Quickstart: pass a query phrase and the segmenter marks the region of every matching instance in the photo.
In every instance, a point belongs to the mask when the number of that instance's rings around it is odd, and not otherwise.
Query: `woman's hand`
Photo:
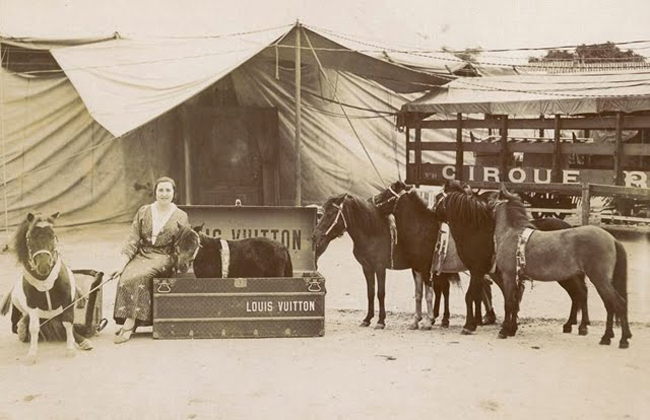
[[[113,279],[118,278],[120,277],[126,266],[129,262],[130,260],[125,255],[121,255],[120,260],[117,265],[115,269],[109,273],[109,278]]]

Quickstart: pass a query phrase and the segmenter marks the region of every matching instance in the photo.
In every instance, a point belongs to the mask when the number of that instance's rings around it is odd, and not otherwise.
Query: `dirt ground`
[[[627,350],[597,345],[604,328],[604,309],[594,289],[590,288],[591,328],[588,336],[561,333],[570,300],[559,286],[551,284],[528,285],[522,306],[520,328],[516,338],[497,340],[498,326],[481,327],[473,336],[461,336],[466,280],[464,276],[460,288],[452,288],[452,327],[442,330],[437,323],[431,331],[407,330],[413,308],[413,286],[409,271],[388,272],[386,330],[358,327],[366,308],[364,277],[351,252],[351,242],[347,236],[332,243],[319,262],[319,270],[326,279],[326,333],[320,338],[153,341],[150,329],[139,330],[128,344],[117,346],[112,341],[115,328],[111,318],[116,284],[104,285],[104,314],[111,322],[93,341],[95,349],[66,358],[63,343],[41,343],[38,363],[32,367],[22,364],[28,348],[10,332],[10,318],[0,316],[0,419],[182,419],[374,419],[421,419],[425,418],[476,419],[646,419],[650,414],[650,329],[648,293],[648,242],[627,247],[632,259],[629,276],[639,283],[630,295],[630,318],[634,335]],[[71,267],[109,270],[127,232],[127,225],[108,225],[58,230],[62,253]],[[11,254],[0,253],[0,296],[8,291],[19,273]],[[499,291],[494,292],[499,317],[503,311]]]

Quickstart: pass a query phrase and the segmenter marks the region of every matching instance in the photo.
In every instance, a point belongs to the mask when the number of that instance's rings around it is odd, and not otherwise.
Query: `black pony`
[[[192,264],[194,275],[199,278],[293,277],[293,268],[290,253],[284,244],[271,239],[262,237],[237,240],[226,240],[209,236],[201,232],[203,225],[192,228],[179,224],[179,235],[176,245],[177,260],[176,265],[179,272],[186,272]]]
[[[436,208],[437,214],[443,219],[448,220],[457,245],[460,258],[469,266],[473,266],[477,270],[483,270],[492,268],[494,251],[494,221],[487,201],[497,196],[499,192],[486,192],[480,195],[473,195],[468,186],[457,181],[450,181],[445,184],[444,191],[446,196],[440,200]],[[580,335],[586,335],[588,331],[589,319],[588,315],[587,292],[584,273],[579,273],[572,275],[568,275],[558,283],[567,291],[571,299],[572,305],[568,321],[563,326],[563,332],[570,333],[577,322],[577,311],[582,311],[582,319],[578,330]],[[530,224],[536,229],[544,231],[550,231],[566,229],[572,227],[569,223],[556,218],[531,219]],[[499,277],[493,276],[497,283],[501,288]],[[521,298],[522,288],[519,293]]]
[[[445,312],[443,320],[443,326],[448,326],[449,310],[449,279],[458,280],[457,272],[467,271],[466,265],[459,258],[452,240],[448,241],[450,245],[446,253],[444,264],[439,267],[440,275],[431,275],[432,267],[434,260],[434,254],[439,254],[437,247],[440,222],[434,211],[430,209],[414,188],[398,180],[384,191],[373,198],[375,204],[382,214],[395,214],[398,236],[398,241],[404,249],[404,253],[409,264],[416,270],[422,272],[426,280],[433,280],[434,289],[442,290],[445,298]],[[466,295],[468,318],[481,320],[481,294],[471,295],[469,289]],[[491,312],[484,323],[495,323],[494,312]],[[472,330],[467,322],[463,331],[467,333]],[[439,306],[440,293],[436,293],[436,306]],[[433,316],[437,316],[436,307]]]
[[[374,314],[374,308],[375,290],[379,305],[379,313],[376,328],[381,329],[385,328],[385,282],[387,269],[406,269],[411,267],[400,265],[399,256],[393,253],[391,234],[391,224],[388,218],[380,214],[377,209],[370,200],[364,200],[346,193],[331,197],[323,204],[323,214],[314,231],[313,240],[315,246],[317,259],[324,253],[331,241],[341,236],[347,231],[353,242],[353,255],[362,267],[367,286],[367,312],[361,324],[364,328],[369,326]],[[416,284],[416,319],[411,328],[416,328],[421,317],[421,289],[420,293],[420,312],[417,311],[418,293],[417,285],[421,275],[413,270],[413,274]],[[432,295],[427,297],[432,300]]]

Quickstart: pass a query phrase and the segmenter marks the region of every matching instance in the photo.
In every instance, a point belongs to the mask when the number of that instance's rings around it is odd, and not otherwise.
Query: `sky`
[[[385,46],[429,49],[481,47],[485,49],[508,49],[573,45],[596,43],[650,40],[648,21],[650,14],[650,0],[482,0],[276,0],[24,0],[0,0],[0,34],[11,36],[50,37],[80,37],[119,32],[125,37],[174,36],[205,36],[289,25],[298,20],[309,26],[324,28]],[[650,43],[634,45],[642,55],[650,56]]]

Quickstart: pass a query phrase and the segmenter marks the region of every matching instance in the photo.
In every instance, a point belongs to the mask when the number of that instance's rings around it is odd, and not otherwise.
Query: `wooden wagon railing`
[[[407,182],[416,185],[442,185],[446,179],[452,178],[469,182],[474,188],[495,189],[504,181],[510,189],[519,192],[535,192],[582,197],[583,221],[588,220],[590,196],[616,197],[625,199],[650,201],[650,119],[650,115],[625,115],[621,112],[611,115],[564,117],[557,115],[553,118],[510,118],[506,116],[490,116],[484,119],[467,118],[458,113],[455,119],[443,120],[430,120],[430,114],[406,113],[401,116],[406,135]],[[564,162],[570,155],[585,156],[611,156],[612,166],[606,169],[606,176],[594,179],[581,179],[573,175],[583,169],[568,171]],[[551,175],[538,182],[527,182],[523,168],[512,165],[512,155],[517,152],[525,154],[549,155],[552,167],[543,169]],[[464,152],[493,155],[498,158],[498,177],[493,173],[490,180],[483,180],[468,172]],[[455,164],[445,166],[445,173],[434,173],[430,168],[442,166],[423,161],[422,154],[427,151],[442,152],[455,152]],[[421,132],[428,129],[456,129],[456,142],[424,141]],[[615,142],[594,143],[590,138],[592,130],[612,130],[615,134]],[[470,132],[468,141],[462,130],[475,130],[479,129],[498,130],[498,136],[491,135],[486,141],[479,140]],[[623,141],[623,130],[641,130],[642,143],[627,143]],[[527,139],[509,135],[509,130],[537,130],[541,136],[537,139]],[[626,157],[638,157],[642,166],[629,170],[626,166]],[[583,130],[584,136],[562,137],[562,130]],[[588,178],[597,171],[585,167],[584,178]],[[545,130],[553,130],[553,138],[544,137]],[[516,179],[506,179],[514,174]]]

